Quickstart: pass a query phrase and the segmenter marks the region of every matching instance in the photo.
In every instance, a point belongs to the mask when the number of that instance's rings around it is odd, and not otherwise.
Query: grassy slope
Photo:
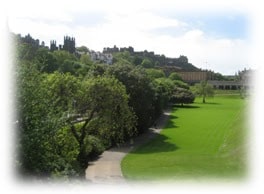
[[[224,97],[217,97],[208,100],[207,104],[200,103],[202,99],[197,99],[191,108],[187,108],[175,107],[172,112],[171,118],[169,122],[162,132],[157,137],[126,156],[122,162],[122,170],[125,177],[129,179],[151,180],[160,179],[169,179],[205,177],[229,177],[242,175],[245,169],[244,150],[243,144],[245,131],[244,118],[244,108],[245,101],[238,97],[230,96]]]

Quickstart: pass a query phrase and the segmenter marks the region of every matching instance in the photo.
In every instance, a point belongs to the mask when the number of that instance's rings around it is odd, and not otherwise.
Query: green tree
[[[143,59],[143,57],[139,56],[135,56],[133,60],[133,64],[138,65],[140,65],[142,63]]]
[[[58,70],[58,63],[57,65],[56,60],[52,53],[46,48],[39,47],[41,48],[37,49],[34,60],[37,65],[39,70],[42,72],[52,73],[53,72],[57,70]]]
[[[74,108],[67,121],[73,136],[78,144],[78,154],[77,159],[83,176],[89,160],[89,150],[86,148],[89,147],[89,135],[92,135],[96,137],[102,138],[112,144],[120,142],[123,142],[126,137],[131,137],[136,132],[135,127],[135,117],[128,105],[128,97],[124,86],[120,82],[113,78],[99,77],[90,79],[83,82],[79,93],[74,97],[75,103]]]
[[[165,74],[163,70],[156,69],[150,68],[151,69],[146,69],[147,76],[151,79],[161,78],[165,78]]]
[[[189,85],[187,83],[183,82],[183,81],[180,75],[175,72],[172,72],[169,76],[168,78],[172,80],[173,80],[174,84],[178,87],[186,89],[189,89]]]
[[[175,88],[172,95],[171,96],[170,101],[175,104],[181,104],[183,107],[183,104],[190,104],[194,102],[195,96],[191,91],[183,88],[175,87]]]
[[[108,75],[113,76],[125,85],[127,93],[129,96],[129,106],[131,106],[137,117],[137,127],[139,130],[139,132],[142,132],[148,128],[152,124],[154,117],[155,112],[154,111],[155,95],[155,91],[153,85],[151,81],[147,76],[145,71],[142,67],[138,66],[129,65],[123,64],[117,64],[109,67],[106,73]]]
[[[173,83],[178,87],[183,88],[188,90],[190,88],[188,84],[180,80],[174,80]]]
[[[64,60],[62,64],[61,64],[59,68],[59,72],[65,73],[69,73],[73,74],[75,73],[74,68],[74,61],[72,61],[67,59],[65,60]]]
[[[182,79],[180,75],[174,72],[172,72],[169,76],[168,78],[172,80],[178,80],[182,81]]]
[[[65,73],[55,72],[55,73],[47,75],[45,80],[43,82],[44,87],[48,87],[48,91],[46,95],[50,100],[55,108],[59,108],[62,112],[66,114],[67,111],[71,111],[73,107],[73,101],[76,95],[80,94],[81,81],[77,78],[69,73]]]
[[[52,53],[55,59],[58,66],[61,66],[64,62],[64,61],[68,60],[66,61],[78,61],[77,57],[67,51],[61,50],[57,50],[53,52]]]
[[[86,54],[82,54],[80,58],[80,61],[81,63],[86,65],[89,66],[93,64],[93,62],[90,57],[90,56]]]
[[[59,176],[70,176],[77,175],[84,176],[84,172],[89,160],[101,153],[106,147],[123,141],[136,133],[135,122],[135,116],[128,104],[128,97],[124,86],[120,82],[113,78],[99,77],[90,79],[83,81],[70,74],[65,74],[57,72],[50,74],[44,74],[39,72],[34,64],[25,63],[20,65],[17,74],[18,91],[17,95],[18,123],[17,127],[19,140],[18,148],[20,153],[18,159],[19,169],[24,173],[32,175]]]
[[[81,47],[76,47],[76,51],[83,52],[84,52],[86,55],[89,50],[86,46],[79,46]]]
[[[17,159],[18,161],[18,168],[21,173],[39,176],[49,176],[55,167],[61,161],[55,153],[54,155],[54,135],[57,129],[63,127],[62,113],[53,104],[47,96],[49,88],[44,84],[45,76],[38,71],[35,64],[23,61],[19,61],[16,72],[17,90],[16,95],[17,125],[16,131],[17,129],[18,144],[17,146],[19,155]]]
[[[100,76],[104,75],[107,70],[109,66],[110,65],[104,64],[94,64],[94,66],[93,64],[89,70],[87,77],[93,77]]]
[[[203,103],[207,102],[205,100],[208,95],[210,97],[214,96],[214,91],[213,86],[207,83],[207,81],[202,81],[198,84],[195,84],[194,90],[195,94],[199,95],[200,97],[201,95],[203,100],[202,101]]]
[[[143,66],[145,68],[153,68],[154,66],[153,62],[149,59],[147,58],[143,59],[143,60],[141,64],[141,66]]]
[[[163,78],[158,78],[152,81],[155,91],[155,100],[154,104],[155,110],[155,119],[159,117],[162,112],[163,109],[167,106],[172,94],[175,87],[175,86],[172,80],[165,78],[161,77]]]
[[[125,52],[117,52],[113,54],[113,63],[122,64],[133,64],[134,60],[134,59],[130,54],[128,51],[123,51]]]

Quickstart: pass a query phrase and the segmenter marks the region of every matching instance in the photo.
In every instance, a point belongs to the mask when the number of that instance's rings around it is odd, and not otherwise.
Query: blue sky
[[[173,28],[161,29],[160,28],[160,32],[171,34],[178,33],[182,33],[187,30],[194,29],[200,29],[206,33],[209,36],[216,38],[228,38],[245,39],[249,38],[249,34],[248,30],[249,26],[249,21],[247,13],[233,12],[232,9],[228,10],[223,10],[209,11],[211,10],[203,11],[198,10],[194,11],[176,11],[176,12],[172,10],[164,12],[162,10],[157,13],[169,18],[175,18],[189,25],[187,29],[181,29],[184,31],[180,32]]]
[[[204,31],[210,36],[218,38],[230,38],[243,39],[247,39],[248,37],[248,20],[246,15],[240,14],[223,13],[220,13],[216,14],[207,14],[209,15],[203,14],[202,16],[190,17],[184,17],[183,20],[191,24],[195,28],[199,28]]]
[[[11,31],[24,35],[30,33],[34,38],[38,38],[48,44],[50,40],[56,39],[58,43],[62,43],[64,35],[75,36],[78,46],[84,45],[93,50],[102,51],[104,47],[109,47],[116,45],[120,47],[133,46],[135,50],[151,50],[158,54],[164,54],[169,57],[177,57],[180,55],[186,55],[191,63],[200,68],[209,69],[225,74],[235,74],[237,71],[248,67],[247,54],[250,41],[248,30],[249,22],[247,12],[232,6],[221,8],[221,6],[204,6],[200,4],[194,4],[192,6],[182,3],[181,5],[178,1],[160,0],[149,3],[149,1],[118,1],[120,0],[106,1],[101,0],[93,1],[85,1],[77,0],[73,3],[66,2],[62,5],[60,2],[52,1],[52,6],[46,1],[26,6],[24,1],[17,7],[24,6],[24,9],[10,9],[9,22],[9,27]]]

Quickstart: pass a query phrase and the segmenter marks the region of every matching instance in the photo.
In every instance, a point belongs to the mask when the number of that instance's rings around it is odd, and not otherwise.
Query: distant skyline
[[[101,0],[93,1],[81,1],[77,0],[72,4],[54,1],[48,2],[31,2],[31,6],[25,6],[26,1],[20,2],[24,9],[10,10],[8,18],[8,24],[10,31],[24,35],[30,33],[33,37],[45,42],[46,46],[49,46],[51,40],[56,40],[58,45],[63,43],[63,36],[67,35],[75,37],[76,41],[76,46],[86,46],[90,49],[98,51],[102,51],[104,47],[112,47],[115,45],[119,47],[125,47],[132,46],[137,51],[144,50],[153,51],[157,54],[163,54],[169,57],[178,57],[183,54],[188,57],[190,63],[199,68],[212,70],[227,75],[232,75],[245,68],[252,68],[248,58],[250,39],[250,21],[246,12],[242,9],[231,7],[211,6],[213,7],[203,6],[188,6],[174,1],[162,0],[153,2],[147,1],[105,1]]]

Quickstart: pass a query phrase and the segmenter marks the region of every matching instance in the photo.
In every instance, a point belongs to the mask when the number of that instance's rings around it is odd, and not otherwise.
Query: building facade
[[[183,81],[187,83],[192,85],[196,83],[199,83],[200,81],[207,80],[212,80],[213,78],[213,72],[209,71],[203,71],[187,72],[183,72],[180,71],[176,73],[179,74]]]
[[[113,62],[113,55],[110,53],[106,53],[96,52],[92,50],[91,51],[87,51],[89,52],[87,53],[90,57],[92,61],[96,61],[105,63],[111,65]]]

